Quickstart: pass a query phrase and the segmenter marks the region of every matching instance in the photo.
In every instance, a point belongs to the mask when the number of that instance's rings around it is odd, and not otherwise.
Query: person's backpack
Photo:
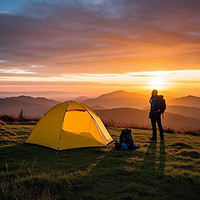
[[[131,134],[131,130],[129,129],[123,129],[121,132],[120,139],[120,143],[124,143],[123,142],[127,144],[129,140],[129,134]]]
[[[129,149],[132,149],[133,147],[133,141],[131,133],[131,130],[129,129],[125,129],[121,131],[120,140],[120,144],[125,143]]]
[[[165,112],[166,108],[166,102],[164,98],[163,99],[163,95],[158,95],[157,97],[157,101],[156,110],[158,113],[163,114]]]
[[[120,142],[116,141],[115,144],[115,149],[118,150],[123,150],[123,145],[122,143],[126,144],[126,145],[128,148],[128,150],[135,149],[141,148],[140,147],[140,145],[138,145],[134,144],[131,133],[131,130],[129,129],[123,129],[121,132],[120,138]]]
[[[132,141],[131,130],[129,129],[124,129],[121,131],[120,140],[120,144],[123,143],[127,144],[128,146],[130,142],[131,139]]]

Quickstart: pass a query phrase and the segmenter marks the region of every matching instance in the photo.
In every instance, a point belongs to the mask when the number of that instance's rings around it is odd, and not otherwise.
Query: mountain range
[[[90,99],[86,99],[83,103],[91,107],[96,105],[101,106],[107,108],[112,108],[127,107],[138,108],[138,109],[142,108],[147,105],[149,100],[148,96],[135,93],[131,93],[124,91],[120,90],[118,91],[113,92],[106,94],[104,94],[96,98]]]
[[[150,127],[150,121],[148,117],[148,110],[142,110],[131,108],[113,108],[115,109],[97,110],[96,109],[97,114],[103,119],[103,121],[108,123],[109,124],[120,125],[127,126],[146,127]],[[181,115],[167,112],[164,114],[163,125],[166,128],[171,128],[177,130],[182,130],[184,129],[189,130],[200,129],[200,117],[198,120],[197,118],[185,117]]]
[[[168,104],[173,105],[178,105],[192,107],[196,107],[200,108],[200,97],[189,95],[188,96],[177,98],[175,98],[169,101]]]
[[[5,114],[12,115],[18,115],[22,108],[23,111],[26,116],[36,117],[40,117],[52,107],[59,103],[58,101],[47,99],[43,97],[39,97],[35,98],[28,96],[21,96],[17,97],[1,98],[0,99],[0,113],[1,115]]]
[[[116,91],[110,93],[101,95],[95,98],[89,98],[84,96],[74,99],[78,101],[82,102],[90,107],[97,112],[104,121],[114,121],[115,123],[128,124],[132,123],[141,126],[149,126],[148,113],[149,107],[148,96],[135,93],[131,93],[124,91]],[[165,120],[163,120],[165,126],[175,128],[200,128],[200,97],[193,96],[189,95],[184,97],[167,100],[167,108],[165,116]],[[18,115],[21,109],[23,109],[25,116],[36,117],[42,116],[45,113],[52,107],[60,102],[42,97],[35,98],[28,96],[19,96],[17,97],[0,98],[0,114]]]
[[[149,95],[144,94],[132,93],[120,90],[118,91],[113,92],[106,94],[100,95],[100,96],[96,98],[83,100],[82,102],[91,107],[96,105],[101,106],[107,108],[114,108],[127,107],[136,108],[140,109],[145,108],[149,105]],[[167,99],[167,105],[174,105],[188,107],[193,107],[200,108],[200,97],[189,95],[187,96],[178,98],[174,98],[168,101]]]

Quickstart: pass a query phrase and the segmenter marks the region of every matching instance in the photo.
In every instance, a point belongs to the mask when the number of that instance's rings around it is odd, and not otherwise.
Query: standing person
[[[157,123],[159,130],[160,134],[160,138],[163,142],[164,141],[163,126],[162,128],[161,119],[161,114],[163,114],[166,108],[166,105],[165,100],[162,95],[158,95],[158,92],[155,88],[152,92],[152,95],[149,102],[150,102],[151,106],[149,116],[150,120],[151,118],[152,132],[152,138],[151,136],[150,140],[157,140],[157,132],[156,123]]]

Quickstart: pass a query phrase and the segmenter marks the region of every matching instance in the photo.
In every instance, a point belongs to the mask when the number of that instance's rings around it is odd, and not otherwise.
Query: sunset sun
[[[165,85],[166,83],[163,78],[159,77],[154,77],[151,81],[150,83],[149,81],[149,86],[152,88],[158,89],[162,89]]]

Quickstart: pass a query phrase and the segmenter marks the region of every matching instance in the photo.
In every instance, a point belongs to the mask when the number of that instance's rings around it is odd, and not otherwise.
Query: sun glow
[[[200,70],[185,70],[163,71],[143,71],[139,72],[117,73],[111,73],[113,74],[105,73],[95,73],[63,74],[56,74],[53,76],[45,76],[41,74],[40,70],[44,69],[41,64],[36,66],[32,66],[28,69],[14,68],[10,68],[8,69],[4,68],[0,69],[0,94],[4,91],[16,92],[16,90],[21,91],[50,91],[61,92],[71,92],[78,95],[97,95],[112,91],[119,90],[123,90],[133,92],[138,92],[145,93],[150,91],[153,89],[158,89],[160,93],[160,91],[168,91],[173,92],[177,95],[182,96],[180,95],[190,94],[194,95],[199,96],[200,92],[200,83],[199,79],[200,75]]]
[[[166,84],[166,83],[163,78],[159,77],[154,77],[150,83],[149,84],[151,88],[159,89],[163,89]]]

